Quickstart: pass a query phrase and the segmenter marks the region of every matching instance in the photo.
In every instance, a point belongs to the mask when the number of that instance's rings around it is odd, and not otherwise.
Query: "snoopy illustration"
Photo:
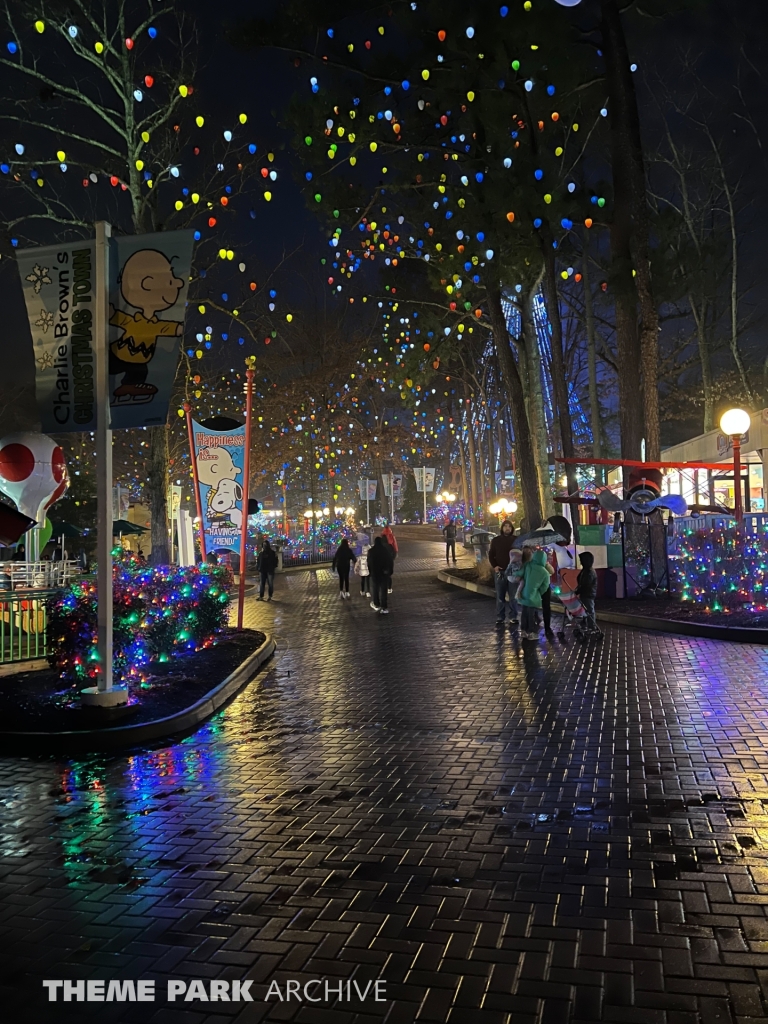
[[[209,515],[211,522],[224,523],[228,520],[231,525],[239,529],[242,527],[242,510],[236,507],[238,502],[243,500],[243,491],[241,485],[234,480],[225,478],[220,480],[215,488],[211,487],[208,495]]]

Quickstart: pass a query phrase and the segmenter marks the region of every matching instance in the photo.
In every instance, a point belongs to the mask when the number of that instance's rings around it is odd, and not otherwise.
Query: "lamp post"
[[[734,407],[723,414],[720,420],[720,427],[725,435],[730,436],[733,446],[734,482],[734,509],[737,525],[741,525],[743,517],[743,505],[741,487],[741,437],[748,431],[751,424],[750,415],[744,410]]]
[[[506,518],[517,511],[518,506],[515,501],[502,498],[490,505],[489,512],[493,515],[497,515],[501,524],[502,517]]]

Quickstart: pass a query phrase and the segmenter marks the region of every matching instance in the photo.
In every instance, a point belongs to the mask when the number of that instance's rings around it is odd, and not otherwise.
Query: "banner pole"
[[[202,508],[199,479],[198,475],[191,414],[191,405],[187,402],[183,402],[183,408],[186,418],[193,480],[195,493],[196,507],[199,526],[199,538],[202,561],[206,561],[207,555],[205,539],[205,526],[202,513]]]
[[[423,494],[423,524],[426,525],[427,519],[427,499],[426,476],[426,467],[422,467],[422,472]]]
[[[243,510],[241,532],[239,591],[237,625],[238,630],[243,629],[243,621],[247,551],[248,512],[249,491],[250,455],[252,419],[252,398],[254,371],[250,366],[246,371],[246,425],[244,463],[244,476],[242,488],[243,496]]]
[[[368,478],[365,479],[366,495],[366,526],[370,526],[370,493],[369,480]]]
[[[112,568],[112,436],[110,420],[108,364],[109,242],[112,227],[102,220],[96,223],[96,246],[94,332],[95,346],[97,414],[96,446],[97,450],[97,564],[99,691],[111,691],[113,684],[113,613]]]

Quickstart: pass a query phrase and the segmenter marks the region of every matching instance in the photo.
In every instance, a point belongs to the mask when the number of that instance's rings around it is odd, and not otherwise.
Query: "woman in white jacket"
[[[370,598],[370,572],[368,566],[367,556],[370,549],[370,544],[363,543],[360,554],[355,565],[355,571],[360,577],[361,597]]]

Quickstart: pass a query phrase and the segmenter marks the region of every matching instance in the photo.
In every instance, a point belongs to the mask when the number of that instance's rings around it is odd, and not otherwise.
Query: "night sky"
[[[194,16],[200,39],[200,67],[195,84],[205,115],[214,120],[240,106],[249,112],[249,125],[261,145],[275,150],[280,176],[273,203],[255,202],[256,220],[240,215],[233,231],[240,259],[251,256],[262,269],[278,263],[284,254],[300,249],[301,276],[283,275],[284,294],[295,309],[305,301],[315,303],[326,275],[318,260],[327,253],[327,233],[308,209],[298,183],[300,168],[290,149],[290,135],[279,124],[286,103],[310,73],[307,65],[297,71],[287,53],[264,50],[246,51],[233,46],[230,39],[242,22],[254,16],[269,16],[275,4],[234,0],[223,8],[206,0],[193,0],[183,6]],[[760,74],[766,53],[766,20],[763,0],[731,0],[727,3],[704,3],[702,12],[682,14],[660,28],[657,23],[636,14],[627,19],[631,53],[639,65],[638,84],[647,139],[652,146],[657,128],[650,91],[657,75],[674,87],[675,70],[683,53],[697,54],[709,88],[732,110],[729,128],[735,152],[743,156],[742,195],[751,199],[742,219],[743,280],[753,286],[748,302],[752,323],[745,345],[753,349],[762,346],[766,308],[762,284],[763,238],[768,222],[764,183],[768,169],[768,145],[762,150],[762,138],[768,139],[768,86]],[[5,388],[32,381],[31,346],[14,262],[4,257],[0,266],[0,291],[4,304],[6,337],[18,342],[17,355],[4,370]],[[757,135],[740,114],[743,107],[735,88],[741,65],[743,94],[754,115]],[[595,4],[588,1],[570,13],[586,26],[595,14]],[[744,46],[754,70],[739,55]],[[0,87],[7,89],[7,72],[1,72]],[[311,46],[314,33],[299,42]]]

